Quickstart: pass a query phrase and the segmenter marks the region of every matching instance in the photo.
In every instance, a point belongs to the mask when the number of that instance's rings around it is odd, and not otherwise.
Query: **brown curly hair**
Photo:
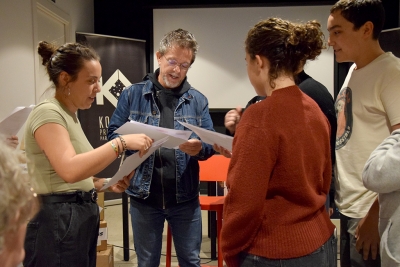
[[[271,18],[263,20],[256,24],[253,28],[249,30],[245,43],[245,48],[251,59],[255,59],[255,55],[263,56],[269,60],[270,64],[269,76],[271,88],[275,88],[274,80],[281,74],[289,74],[294,76],[306,62],[306,60],[314,60],[317,56],[321,54],[321,50],[326,47],[324,39],[324,35],[321,30],[321,24],[314,20],[303,24],[297,23],[293,23],[289,21],[278,18]]]
[[[45,41],[41,41],[38,45],[38,53],[42,58],[42,65],[44,65],[49,76],[50,81],[52,81],[57,89],[58,85],[58,78],[61,72],[64,71],[68,73],[72,77],[72,81],[76,80],[79,72],[82,68],[85,61],[95,60],[100,61],[100,58],[96,52],[91,48],[83,45],[79,43],[67,43],[59,47],[53,44],[51,44]]]

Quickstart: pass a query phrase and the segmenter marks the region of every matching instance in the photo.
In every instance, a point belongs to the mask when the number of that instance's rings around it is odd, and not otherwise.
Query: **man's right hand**
[[[240,120],[242,113],[242,109],[239,105],[236,109],[233,109],[228,112],[227,113],[225,116],[224,124],[231,134],[234,134],[236,129],[236,127]]]

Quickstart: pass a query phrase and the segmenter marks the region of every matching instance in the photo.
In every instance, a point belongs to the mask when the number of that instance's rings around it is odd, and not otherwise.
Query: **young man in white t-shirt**
[[[336,162],[337,166],[336,195],[335,201],[341,215],[340,252],[341,267],[350,266],[380,266],[379,249],[380,238],[378,231],[379,205],[377,194],[365,188],[362,182],[362,171],[365,164],[372,151],[394,130],[400,128],[400,60],[391,53],[386,53],[381,49],[378,38],[384,24],[384,10],[380,0],[340,0],[333,6],[327,23],[329,34],[328,44],[333,47],[337,62],[354,62],[338,95],[335,106],[337,114],[338,126],[336,140]]]

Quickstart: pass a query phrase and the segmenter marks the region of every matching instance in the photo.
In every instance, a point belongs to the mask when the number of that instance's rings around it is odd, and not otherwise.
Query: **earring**
[[[67,85],[66,88],[64,90],[65,95],[68,96],[70,95],[70,89]],[[67,93],[65,93],[65,90],[67,90]]]

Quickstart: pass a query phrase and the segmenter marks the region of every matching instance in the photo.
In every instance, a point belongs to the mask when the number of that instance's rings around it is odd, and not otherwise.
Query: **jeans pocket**
[[[36,245],[37,241],[39,225],[39,222],[33,220],[29,222],[27,226],[27,230],[25,238],[24,247],[25,251],[24,266],[29,266],[35,254]]]
[[[389,221],[388,219],[386,227],[381,237],[381,254],[382,262],[388,265],[392,264],[396,265],[400,263],[400,258],[398,254],[396,252],[400,246],[396,240],[397,239],[396,235],[392,229],[393,223],[390,219]]]
[[[310,254],[308,255],[314,255],[322,252],[323,250],[324,252],[324,245],[322,245],[322,246],[318,248],[318,249],[314,251]]]
[[[73,227],[73,223],[75,219],[73,205],[76,203],[62,203],[60,206],[58,220],[55,222],[59,225],[54,229],[57,229],[56,236],[57,236],[59,241],[62,242],[68,238],[70,232]]]

